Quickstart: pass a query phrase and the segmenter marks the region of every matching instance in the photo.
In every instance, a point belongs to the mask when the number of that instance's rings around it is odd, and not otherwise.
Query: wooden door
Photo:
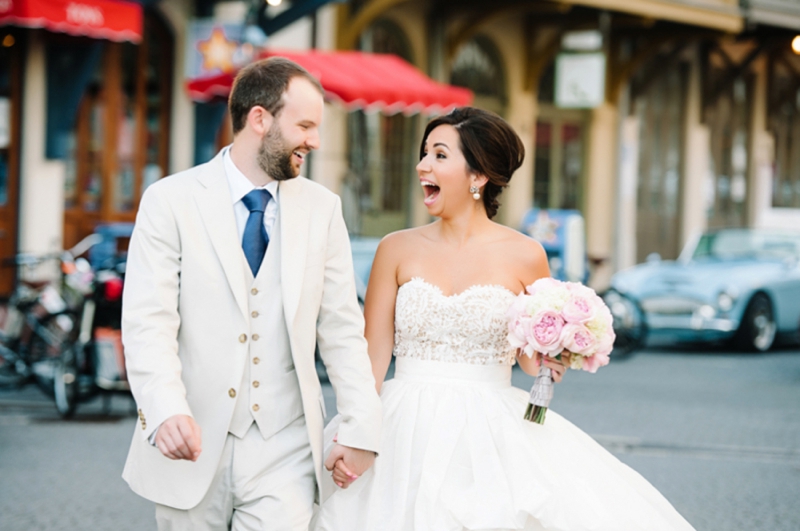
[[[167,174],[169,149],[169,121],[172,69],[172,36],[165,24],[153,14],[146,14],[144,37],[140,45],[125,43],[107,43],[98,71],[86,91],[80,106],[74,137],[73,171],[68,171],[65,189],[64,245],[67,249],[92,232],[98,224],[134,221],[141,196],[145,188]]]
[[[13,291],[16,269],[7,263],[17,252],[19,181],[19,136],[20,122],[21,52],[20,33],[5,28],[0,34],[0,297],[8,297]]]

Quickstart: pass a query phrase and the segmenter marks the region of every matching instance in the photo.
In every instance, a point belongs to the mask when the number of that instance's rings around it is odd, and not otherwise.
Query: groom
[[[235,79],[229,103],[235,139],[210,162],[152,184],[143,196],[129,250],[123,305],[123,335],[128,375],[140,417],[122,476],[136,493],[154,502],[160,530],[307,530],[322,473],[324,402],[313,359],[316,343],[326,366],[343,420],[328,466],[339,459],[357,476],[371,466],[378,446],[381,412],[363,336],[363,319],[356,300],[351,253],[338,195],[298,175],[303,161],[319,144],[319,128],[323,112],[323,89],[301,66],[280,57],[249,64]]]

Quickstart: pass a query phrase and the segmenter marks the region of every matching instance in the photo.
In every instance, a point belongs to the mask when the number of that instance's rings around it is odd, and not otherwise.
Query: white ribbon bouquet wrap
[[[570,368],[583,370],[593,373],[600,367],[608,364],[615,338],[612,316],[608,308],[594,290],[579,283],[559,281],[548,277],[537,280],[516,298],[509,310],[509,343],[532,359],[537,351],[542,355],[560,359],[562,353],[568,354]],[[553,394],[553,381],[550,369],[542,364],[532,389],[528,406],[524,418],[542,425]]]

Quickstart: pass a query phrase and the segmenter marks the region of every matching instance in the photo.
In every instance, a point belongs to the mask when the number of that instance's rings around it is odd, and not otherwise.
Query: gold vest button
[[[236,396],[236,392],[235,389],[231,388],[232,389],[229,389],[228,393],[231,398],[233,398]]]
[[[253,411],[257,411],[256,412],[260,409],[258,404],[254,404],[252,407]]]
[[[253,385],[254,388],[258,388],[260,384],[258,381],[254,381],[252,385]]]
[[[241,334],[239,337],[239,339],[240,343],[244,343],[247,341],[247,337],[246,334]]]
[[[257,318],[259,316],[259,312],[255,311],[253,311],[252,310],[251,315],[253,318]]]
[[[253,363],[254,364],[259,364],[260,360],[260,358],[256,357],[255,358],[254,357],[252,361]]]
[[[256,341],[261,337],[257,334],[253,334],[252,337],[253,340]]]
[[[251,294],[253,295],[257,295],[258,293],[258,289],[254,288],[251,289]]]

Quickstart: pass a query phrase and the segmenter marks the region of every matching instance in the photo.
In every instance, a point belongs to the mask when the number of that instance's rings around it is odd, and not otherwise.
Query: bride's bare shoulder
[[[532,276],[537,278],[549,275],[549,270],[546,252],[540,243],[532,238],[520,232],[505,226],[497,224],[498,237],[498,241],[502,243],[503,249],[503,255],[511,259],[511,263],[515,264],[520,270],[525,272],[524,276],[528,277]]]
[[[418,248],[420,245],[430,241],[430,225],[418,227],[397,231],[389,234],[382,239],[379,245],[379,252],[395,255],[395,253],[406,254],[409,249]]]

